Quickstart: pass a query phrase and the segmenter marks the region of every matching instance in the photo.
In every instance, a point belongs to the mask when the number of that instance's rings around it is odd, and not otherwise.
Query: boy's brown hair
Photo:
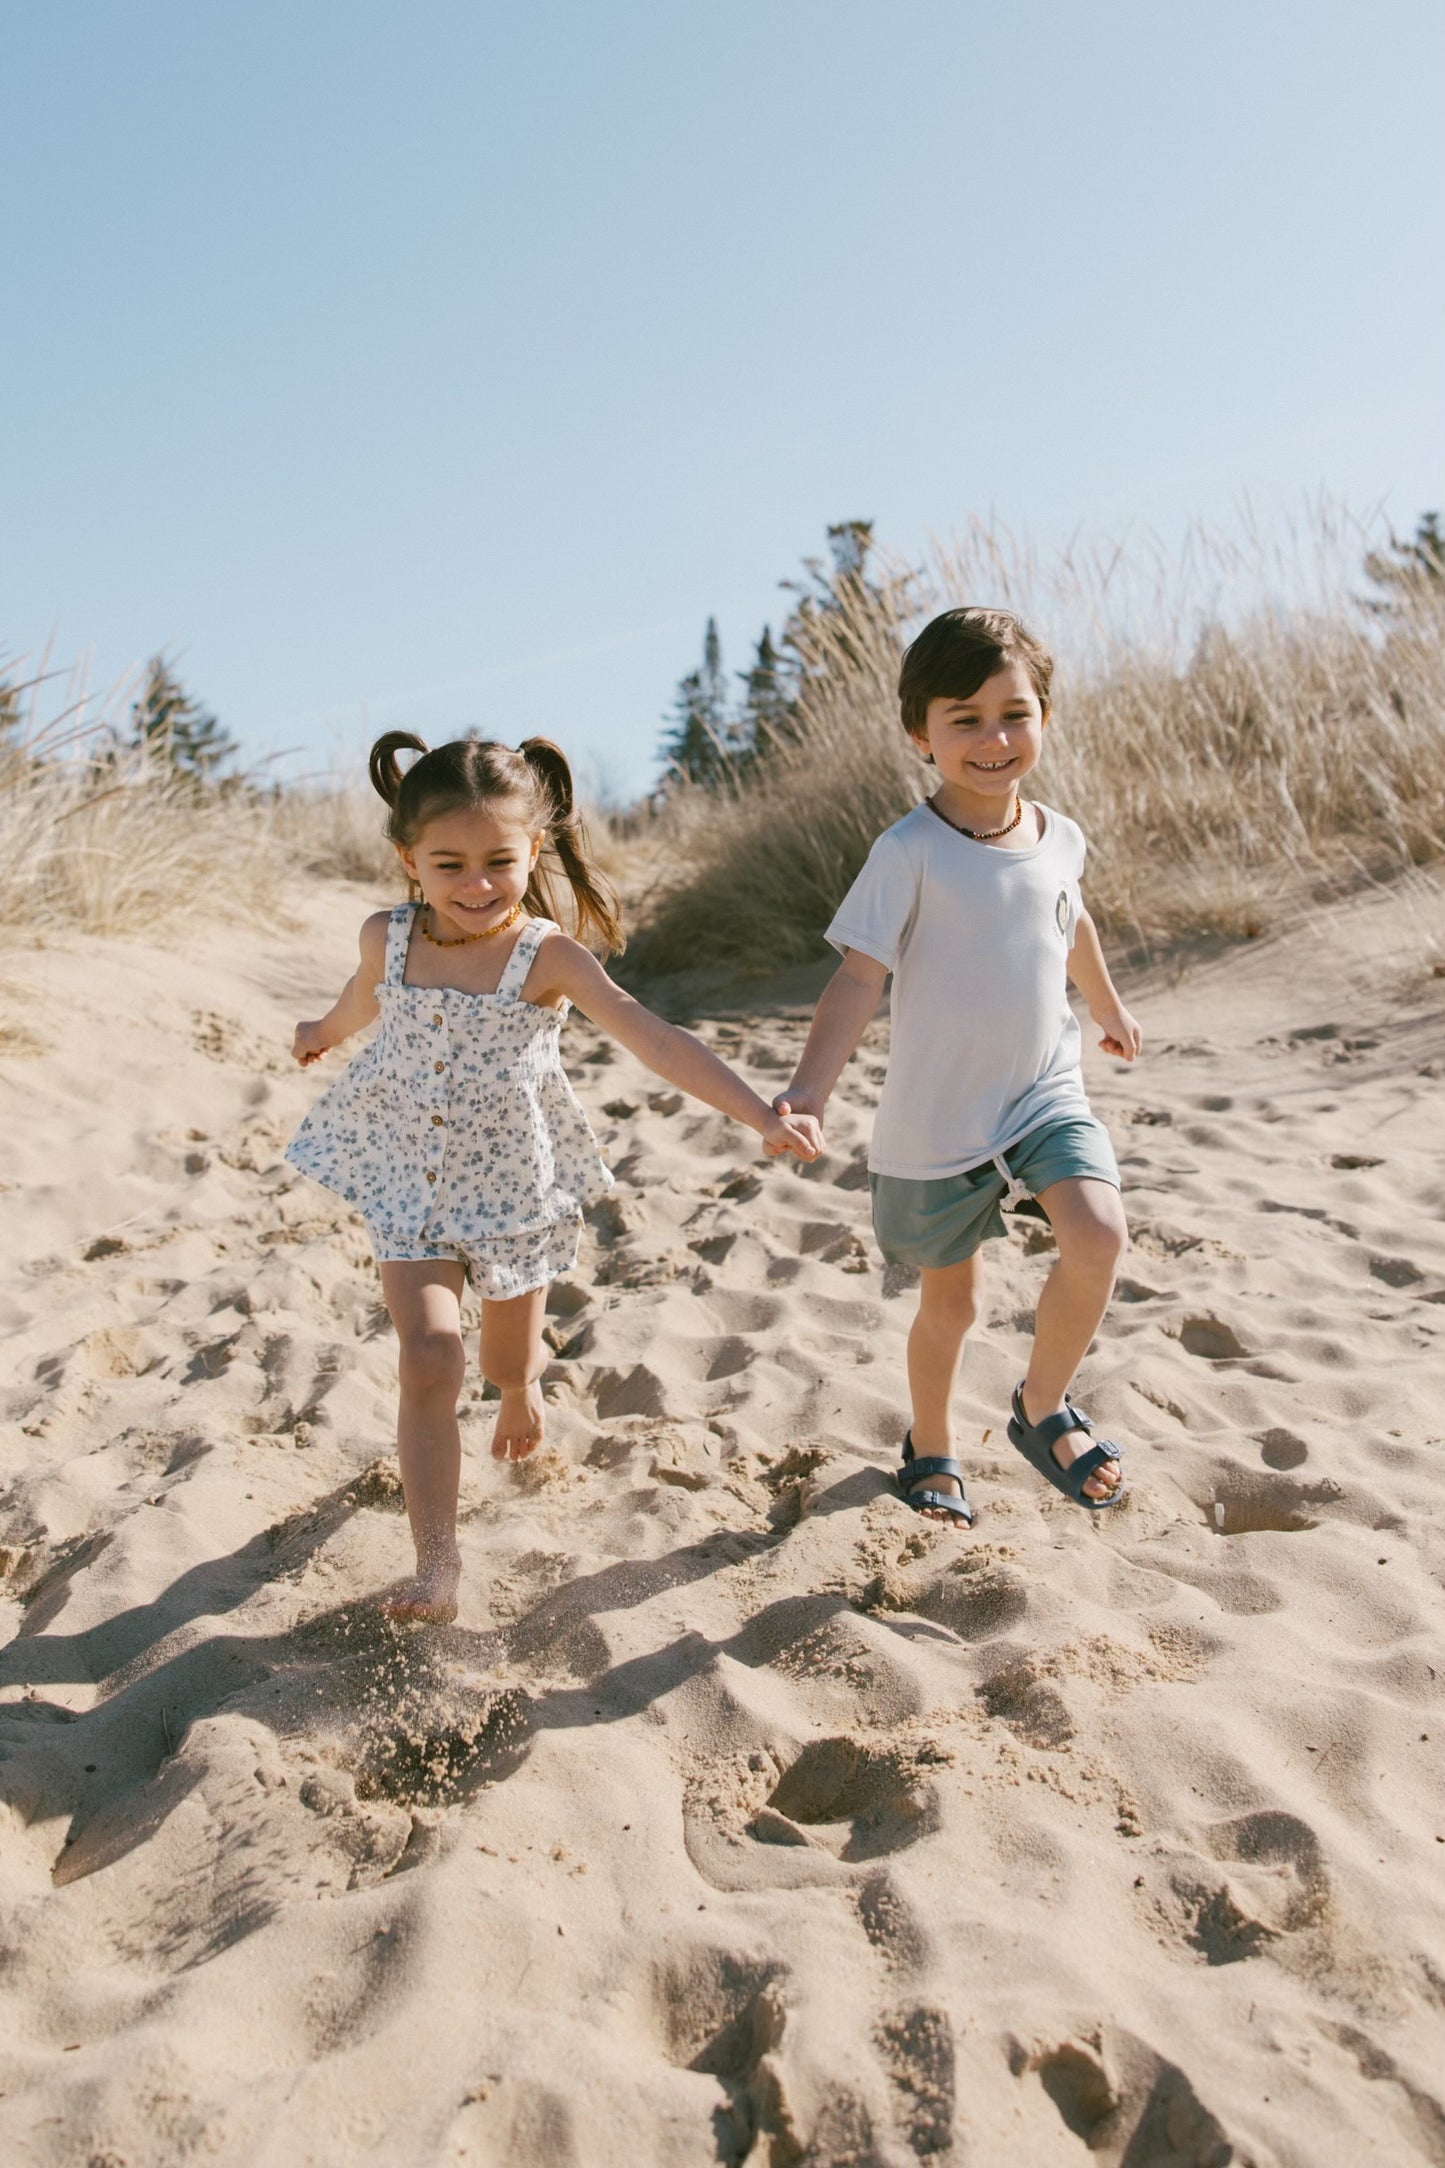
[[[1054,659],[1013,613],[1000,609],[961,607],[943,612],[928,623],[905,651],[898,682],[903,727],[914,739],[924,735],[928,703],[936,698],[968,701],[991,675],[1012,664],[1020,664],[1029,675],[1047,716]]]

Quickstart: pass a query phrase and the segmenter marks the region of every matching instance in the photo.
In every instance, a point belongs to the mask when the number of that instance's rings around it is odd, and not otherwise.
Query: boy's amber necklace
[[[993,840],[1010,833],[1020,824],[1023,810],[1023,801],[1020,795],[1016,801],[1016,807],[1012,819],[1002,827],[991,831],[975,831],[953,820],[940,809],[932,797],[927,801],[938,817],[957,832],[975,840]]]
[[[444,948],[466,944],[499,935],[511,927],[522,913],[523,905],[520,899],[503,918],[494,925],[469,935],[465,935],[449,940],[441,938],[429,931],[426,924],[426,913],[433,910],[432,905],[424,905],[418,916],[418,925],[424,939],[432,945]]]

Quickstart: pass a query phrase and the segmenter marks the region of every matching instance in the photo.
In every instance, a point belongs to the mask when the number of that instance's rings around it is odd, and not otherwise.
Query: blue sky
[[[1044,0],[981,7],[968,0],[527,1],[250,0],[227,10],[179,0],[72,0],[0,14],[3,85],[0,645],[12,655],[92,651],[98,681],[164,646],[250,754],[300,747],[294,767],[355,760],[381,727],[553,734],[619,793],[647,782],[664,711],[714,612],[735,668],[830,520],[866,516],[898,551],[987,511],[1040,538],[1230,520],[1244,495],[1267,512],[1322,490],[1405,525],[1445,499],[1445,292],[1438,124],[1445,32],[1439,0],[1213,0],[1208,8]]]

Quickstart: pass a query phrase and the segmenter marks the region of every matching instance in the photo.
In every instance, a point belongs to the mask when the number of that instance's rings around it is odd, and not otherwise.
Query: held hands
[[[810,1162],[821,1156],[823,1143],[821,1125],[810,1115],[793,1113],[780,1103],[775,1102],[775,1113],[761,1133],[765,1156],[778,1157],[790,1152],[803,1161]]]
[[[291,1052],[294,1060],[304,1068],[321,1058],[329,1049],[330,1041],[324,1037],[320,1021],[303,1021],[296,1026]]]
[[[1129,1063],[1135,1059],[1142,1047],[1142,1034],[1138,1022],[1118,1000],[1090,1008],[1090,1014],[1102,1035],[1098,1044],[1105,1053]]]
[[[772,1102],[777,1121],[774,1126],[763,1133],[765,1156],[777,1157],[792,1149],[801,1159],[811,1161],[821,1156],[824,1146],[822,1122],[823,1106],[805,1094],[783,1093]],[[800,1149],[798,1139],[805,1140],[807,1149]]]

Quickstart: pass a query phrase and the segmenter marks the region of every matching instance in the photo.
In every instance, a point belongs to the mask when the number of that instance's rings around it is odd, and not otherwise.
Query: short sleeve
[[[900,839],[891,831],[886,831],[875,841],[867,860],[826,931],[826,940],[841,952],[855,948],[891,970],[895,968],[902,941],[915,914],[918,898],[918,876]]]
[[[1084,909],[1081,883],[1087,852],[1087,844],[1083,832],[1074,821],[1061,818],[1060,825],[1064,859],[1064,888],[1059,900],[1059,924],[1069,951],[1074,947],[1080,915]]]

